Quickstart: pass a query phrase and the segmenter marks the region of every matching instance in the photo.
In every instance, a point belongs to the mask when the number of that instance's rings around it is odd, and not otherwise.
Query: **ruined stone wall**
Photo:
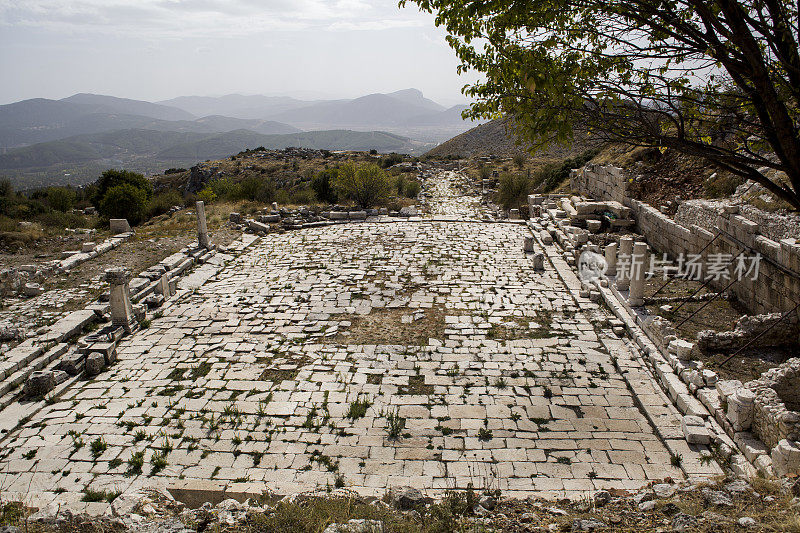
[[[705,212],[702,218],[683,216],[686,222],[693,220],[701,222],[703,227],[696,224],[683,225],[650,206],[627,196],[627,181],[621,169],[594,165],[587,166],[572,172],[571,183],[573,190],[589,197],[604,200],[616,200],[631,208],[638,230],[656,252],[665,253],[673,259],[680,255],[698,254],[721,229],[722,234],[703,252],[703,263],[708,265],[708,255],[713,254],[730,254],[735,257],[743,251],[748,258],[758,251],[762,257],[757,278],[753,280],[748,278],[735,282],[729,290],[735,294],[751,313],[764,313],[784,311],[793,308],[800,299],[800,278],[784,271],[782,268],[800,274],[800,242],[792,237],[775,241],[761,234],[759,224],[739,214],[737,206],[721,206],[713,212]],[[721,279],[710,284],[718,290],[726,286],[730,280]]]
[[[777,242],[786,238],[800,238],[800,217],[785,215],[763,211],[751,205],[744,204],[739,206],[739,214],[759,225],[759,234]],[[729,202],[721,200],[688,200],[681,203],[674,217],[675,221],[686,227],[697,225],[712,232],[718,214],[728,208]]]
[[[579,191],[583,194],[592,198],[603,200],[612,200],[623,203],[627,195],[627,181],[624,176],[622,168],[589,164],[584,167],[571,172],[571,187],[573,191]]]
[[[755,392],[753,427],[753,432],[758,435],[765,444],[771,448],[775,447],[782,439],[795,440],[800,439],[800,416],[797,412],[800,393],[800,359],[793,358],[778,367],[768,370],[758,379],[744,385]]]

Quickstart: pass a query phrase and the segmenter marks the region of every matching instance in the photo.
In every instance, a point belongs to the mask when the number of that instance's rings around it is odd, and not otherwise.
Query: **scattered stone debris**
[[[371,533],[396,531],[449,532],[478,530],[511,532],[552,531],[593,531],[735,532],[745,529],[787,531],[797,523],[800,506],[790,483],[781,485],[760,481],[758,493],[743,479],[729,479],[705,486],[663,483],[637,491],[597,491],[593,502],[560,500],[555,508],[550,500],[536,498],[512,499],[465,491],[455,491],[440,499],[423,497],[407,487],[392,489],[386,496],[387,502],[408,496],[401,504],[389,506],[374,497],[362,497],[350,491],[338,489],[331,492],[297,494],[282,498],[271,494],[239,500],[224,498],[215,505],[206,502],[192,508],[176,500],[168,491],[161,489],[138,490],[115,496],[105,517],[75,514],[56,505],[20,512],[18,520],[47,532],[61,530],[66,526],[101,527],[106,531],[189,533],[197,530],[245,532],[281,524],[280,531],[303,533],[311,529],[331,533]],[[471,501],[480,500],[474,509],[465,504]],[[660,494],[657,500],[650,499],[654,492]]]

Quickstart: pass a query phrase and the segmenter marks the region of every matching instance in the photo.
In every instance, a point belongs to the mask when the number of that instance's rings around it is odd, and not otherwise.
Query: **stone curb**
[[[703,455],[689,447],[678,432],[665,432],[663,416],[654,409],[658,403],[648,404],[640,399],[642,384],[632,381],[636,373],[645,374],[654,385],[660,382],[645,364],[646,360],[642,355],[647,352],[647,343],[640,342],[642,335],[635,324],[619,310],[619,306],[611,306],[605,296],[607,289],[602,292],[606,305],[618,319],[622,321],[634,345],[627,346],[634,356],[628,362],[633,368],[624,368],[620,366],[617,359],[614,364],[626,383],[639,409],[643,412],[661,441],[673,455],[681,455],[684,459],[679,465],[688,478],[707,479],[724,473],[719,467],[701,465],[698,458]],[[566,262],[563,257],[563,241],[567,240],[567,235],[556,229],[556,243],[545,245],[533,222],[528,222],[528,228],[539,245],[546,253],[552,265],[555,261]],[[673,429],[678,415],[677,407],[663,391],[655,389],[651,392],[658,393],[656,401],[662,401],[676,409],[674,413]],[[570,293],[580,308],[584,307],[581,303],[591,299],[581,297],[580,288],[570,288]],[[565,278],[560,269],[554,269],[568,288],[572,285]],[[562,255],[554,251],[557,247],[562,249]],[[696,455],[696,460],[691,461],[689,455]],[[704,446],[703,450],[708,452],[708,448]],[[574,275],[572,269],[567,270]]]

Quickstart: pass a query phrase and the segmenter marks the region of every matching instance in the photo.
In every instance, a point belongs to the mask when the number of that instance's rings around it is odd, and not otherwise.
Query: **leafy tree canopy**
[[[124,170],[109,169],[104,172],[96,183],[96,187],[92,199],[92,204],[99,208],[108,190],[120,185],[128,184],[143,191],[145,195],[145,199],[148,200],[153,196],[153,188],[151,183],[141,174],[130,171]]]
[[[114,186],[107,190],[100,203],[98,209],[101,214],[108,218],[122,218],[127,219],[130,224],[135,225],[140,223],[145,217],[148,198],[146,192],[141,188],[135,186],[130,183],[123,183]]]
[[[463,91],[477,101],[466,114],[474,118],[490,118],[511,114],[521,135],[537,145],[570,138],[575,124],[608,140],[677,151],[706,158],[737,175],[756,181],[780,198],[800,209],[800,54],[798,50],[798,3],[786,0],[410,0],[422,10],[436,14],[436,24],[446,27],[449,43],[461,61],[459,72],[478,71],[483,79]],[[777,179],[766,168],[784,172],[786,179]]]

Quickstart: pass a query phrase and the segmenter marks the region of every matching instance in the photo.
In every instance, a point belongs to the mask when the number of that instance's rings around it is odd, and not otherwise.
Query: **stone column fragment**
[[[524,237],[524,241],[523,246],[525,254],[526,253],[530,253],[534,252],[534,242],[535,242],[533,237]]]
[[[157,284],[156,288],[156,292],[164,297],[165,301],[169,299],[173,294],[172,289],[170,285],[170,276],[167,274],[163,274],[159,280],[158,286]]]
[[[606,276],[612,276],[616,274],[617,248],[618,248],[617,243],[611,243],[605,247],[604,252],[604,257],[607,265]]]
[[[105,278],[110,286],[110,295],[109,299],[113,325],[124,327],[128,333],[132,331],[136,323],[133,309],[130,298],[130,290],[129,286],[130,276],[129,272],[123,268],[113,268],[105,270]]]
[[[630,237],[622,237],[620,240],[617,259],[616,263],[618,268],[616,283],[618,290],[626,290],[629,288],[631,267],[632,263],[633,239]]]
[[[629,294],[629,305],[636,307],[644,305],[644,297],[643,299],[645,281],[647,253],[647,244],[642,242],[638,242],[633,245],[633,250],[630,273]]]
[[[728,397],[727,416],[733,427],[734,431],[745,431],[749,430],[752,424],[754,416],[754,406],[755,394],[751,390],[744,388],[736,390],[736,393]]]
[[[198,227],[198,236],[199,246],[208,249],[212,248],[208,234],[204,205],[204,201],[196,201],[196,208]]]

